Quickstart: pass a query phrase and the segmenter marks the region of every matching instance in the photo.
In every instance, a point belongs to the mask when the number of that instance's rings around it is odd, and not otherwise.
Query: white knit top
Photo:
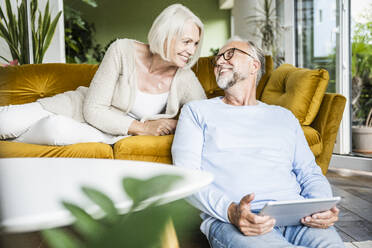
[[[137,88],[136,91],[136,98],[132,107],[128,115],[132,117],[137,120],[140,120],[149,116],[153,116],[164,112],[168,98],[169,92],[167,92],[159,94],[152,94],[144,92]]]

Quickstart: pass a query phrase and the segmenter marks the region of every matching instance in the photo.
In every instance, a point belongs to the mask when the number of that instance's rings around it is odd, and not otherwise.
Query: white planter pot
[[[353,151],[357,152],[366,153],[372,153],[372,127],[368,127],[362,126],[363,127],[358,127],[354,126],[356,127],[352,127],[352,133],[353,147]]]

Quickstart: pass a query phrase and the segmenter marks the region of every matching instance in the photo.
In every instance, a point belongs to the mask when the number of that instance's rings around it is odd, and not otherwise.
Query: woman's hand
[[[171,119],[159,119],[157,120],[152,120],[146,121],[143,123],[137,121],[133,121],[131,126],[129,127],[128,134],[135,135],[148,135],[159,136],[173,134],[175,131],[177,123],[177,120]]]
[[[144,124],[144,131],[146,134],[144,135],[150,135],[159,136],[173,134],[175,131],[177,123],[177,120],[171,119],[158,119],[160,120],[145,121]]]

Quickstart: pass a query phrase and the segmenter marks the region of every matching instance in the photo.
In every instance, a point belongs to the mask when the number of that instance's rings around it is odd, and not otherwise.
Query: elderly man
[[[302,225],[281,227],[275,226],[275,219],[268,216],[259,216],[258,213],[267,201],[292,200],[308,198],[323,198],[332,196],[332,191],[327,180],[322,174],[307,143],[299,122],[290,111],[278,106],[271,106],[256,100],[256,85],[264,71],[264,57],[261,51],[250,42],[234,37],[221,49],[215,59],[215,73],[218,85],[225,91],[225,96],[211,99],[191,102],[184,106],[180,115],[172,148],[173,162],[177,166],[211,172],[216,177],[212,184],[188,199],[190,203],[202,211],[203,222],[200,229],[207,237],[212,247],[291,247],[295,246],[310,247],[344,247],[342,241],[332,225],[338,220],[339,210],[335,207],[327,211],[315,214],[302,219]]]

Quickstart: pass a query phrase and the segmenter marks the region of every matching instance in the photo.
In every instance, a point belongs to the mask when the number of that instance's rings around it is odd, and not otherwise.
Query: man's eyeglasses
[[[237,48],[231,48],[222,53],[215,56],[214,57],[212,61],[213,65],[213,66],[217,66],[217,62],[220,58],[222,56],[227,61],[231,59],[234,55],[235,51],[237,51],[247,55],[254,59],[256,59],[253,56],[244,51]]]

